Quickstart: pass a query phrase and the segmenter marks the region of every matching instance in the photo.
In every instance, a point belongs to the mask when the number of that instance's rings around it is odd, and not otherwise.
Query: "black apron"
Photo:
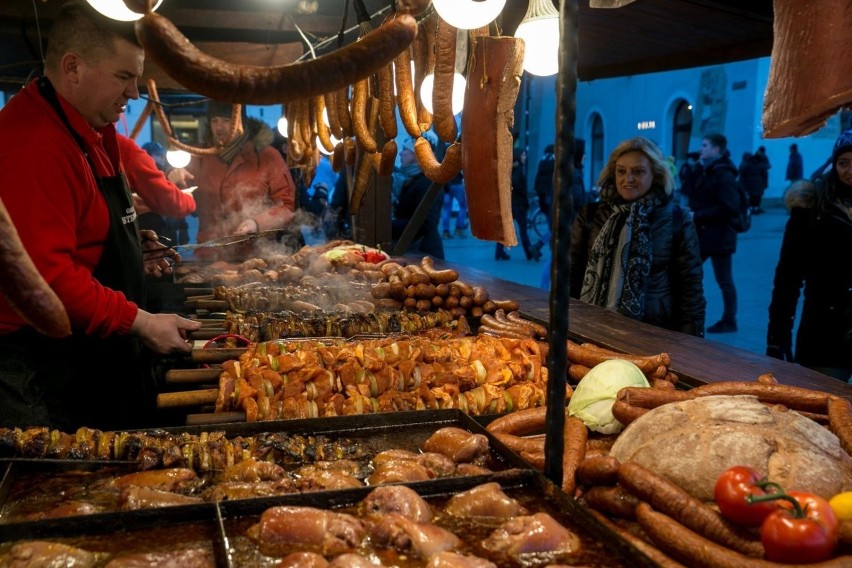
[[[105,339],[86,335],[77,329],[70,338],[52,339],[27,327],[0,337],[0,426],[47,426],[70,431],[84,425],[104,429],[119,429],[143,426],[153,410],[150,373],[141,368],[139,342],[131,336],[113,336]],[[142,308],[145,300],[144,275],[141,242],[131,195],[125,176],[99,177],[83,140],[70,124],[49,81],[43,77],[38,84],[40,92],[63,121],[85,156],[109,210],[110,225],[101,258],[92,275],[103,286],[123,293]]]

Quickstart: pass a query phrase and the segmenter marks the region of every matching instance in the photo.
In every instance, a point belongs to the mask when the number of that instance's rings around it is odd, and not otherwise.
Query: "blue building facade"
[[[575,136],[586,139],[584,178],[587,187],[593,187],[610,152],[621,140],[635,136],[645,136],[658,144],[666,155],[674,156],[679,168],[689,151],[698,151],[703,134],[719,131],[727,137],[732,160],[738,165],[744,152],[752,152],[763,145],[772,166],[766,198],[780,198],[788,185],[785,176],[790,144],[796,143],[803,158],[806,177],[822,165],[830,155],[832,146],[841,130],[852,127],[848,112],[835,114],[820,130],[801,138],[764,139],[762,135],[763,98],[769,74],[770,59],[766,57],[727,64],[598,80],[577,83]],[[547,145],[553,143],[556,131],[556,77],[525,77],[516,112],[516,125],[521,135],[520,144],[527,146],[533,167]]]

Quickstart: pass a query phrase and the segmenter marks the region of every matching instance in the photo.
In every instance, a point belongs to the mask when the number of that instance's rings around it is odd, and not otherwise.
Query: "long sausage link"
[[[335,138],[341,141],[344,135],[337,111],[337,99],[338,91],[331,91],[323,95],[330,134]]]
[[[839,438],[841,447],[852,457],[852,404],[848,399],[837,397],[832,397],[828,403],[828,414],[829,422],[832,432]]]
[[[696,396],[721,395],[755,395],[762,403],[781,404],[791,409],[812,412],[818,414],[826,414],[829,400],[832,396],[828,393],[799,387],[774,384],[762,384],[755,382],[744,382],[732,381],[707,384],[690,390]]]
[[[586,451],[586,443],[588,439],[588,429],[584,422],[575,416],[566,417],[564,428],[563,469],[562,490],[570,496],[573,496],[576,486],[576,472],[577,468],[584,458]]]
[[[155,62],[171,77],[192,91],[225,102],[264,105],[285,103],[295,99],[315,96],[344,87],[374,73],[408,48],[417,33],[417,23],[411,15],[401,14],[375,31],[341,49],[311,60],[279,66],[264,67],[235,65],[208,55],[199,50],[166,18],[151,11],[136,22],[136,34],[139,41]]]
[[[336,91],[335,100],[337,119],[340,124],[344,137],[350,137],[354,135],[351,118],[350,103],[350,84]]]
[[[328,115],[324,96],[318,96],[314,98],[314,104],[315,120],[319,142],[327,152],[334,152],[334,145],[331,139],[331,132],[330,127],[324,122],[323,114]]]
[[[68,315],[61,301],[37,269],[26,249],[2,199],[0,199],[0,266],[4,272],[0,280],[0,291],[18,315],[38,331],[50,337],[61,338],[72,334]]]
[[[352,124],[356,141],[362,150],[371,154],[377,152],[377,144],[371,133],[368,125],[367,104],[369,97],[369,79],[366,78],[359,81],[354,85],[352,103]]]
[[[640,527],[663,552],[683,562],[692,568],[785,568],[791,565],[755,558],[750,558],[715,542],[689,529],[666,514],[656,511],[646,503],[640,503],[636,508],[636,514]],[[842,555],[823,562],[806,564],[808,568],[844,568],[852,565],[852,555]]]
[[[411,74],[411,58],[409,49],[405,49],[399,53],[394,61],[394,65],[397,91],[397,102],[400,118],[407,133],[413,137],[419,137],[421,133],[420,127],[417,120],[416,102]]]
[[[353,191],[350,198],[349,209],[351,215],[357,214],[360,210],[364,198],[372,182],[375,173],[374,160],[374,154],[363,153],[361,157],[361,161],[357,169],[356,177]]]
[[[747,531],[728,522],[716,511],[690,495],[682,488],[648,469],[634,462],[624,462],[619,465],[619,484],[626,490],[655,509],[664,513],[695,532],[721,545],[732,548],[746,555],[758,558],[763,556],[764,550],[759,540],[752,537]]]
[[[296,100],[286,105],[285,109],[287,121],[288,151],[287,153],[289,165],[295,165],[303,159],[304,147],[297,135],[300,131],[297,128],[298,107],[302,101]]]
[[[666,359],[662,354],[651,356],[637,356],[629,354],[624,354],[596,348],[586,344],[581,345],[567,339],[567,354],[569,359],[573,362],[579,363],[591,368],[604,361],[612,359],[623,359],[633,363],[647,376],[651,375],[660,365],[669,366],[665,363]]]
[[[397,154],[397,145],[394,139],[390,139],[385,142],[382,149],[381,156],[377,170],[378,175],[383,176],[388,176],[392,174],[396,156]]]
[[[667,556],[661,551],[633,533],[617,524],[598,511],[592,510],[591,513],[605,526],[611,531],[618,535],[650,559],[661,568],[686,568],[685,566]]]
[[[461,144],[457,141],[448,147],[442,162],[438,162],[434,155],[430,142],[423,137],[419,137],[415,143],[415,152],[417,160],[425,176],[434,183],[444,184],[451,180],[461,171],[462,163],[462,159]]]
[[[380,123],[386,140],[395,139],[398,133],[395,109],[393,70],[392,64],[388,64],[378,71],[378,80],[380,107],[379,110]]]
[[[521,436],[532,433],[542,431],[545,424],[545,417],[546,409],[543,407],[537,407],[510,413],[500,417],[489,423],[485,428],[492,433],[500,433],[511,434],[517,436]]]
[[[436,53],[432,99],[434,128],[440,139],[447,142],[455,142],[457,135],[457,127],[452,107],[453,88],[456,54],[456,41],[457,31],[455,27],[441,21],[438,26],[436,43],[435,47]]]
[[[416,95],[420,93],[425,77],[434,72],[435,62],[435,36],[439,20],[438,13],[433,13],[423,19],[419,23],[417,36],[412,44],[412,54],[414,65],[414,74],[413,81],[416,98],[416,105],[417,121],[421,131],[428,131],[432,125],[432,114],[426,107],[421,97]]]

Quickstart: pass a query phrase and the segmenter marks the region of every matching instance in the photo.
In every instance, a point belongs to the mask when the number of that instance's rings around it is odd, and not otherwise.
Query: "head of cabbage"
[[[575,389],[568,405],[568,413],[581,419],[590,430],[605,434],[617,433],[624,429],[624,425],[616,420],[612,413],[612,406],[620,389],[627,387],[650,387],[646,377],[636,365],[628,361],[620,359],[612,359],[600,363],[594,367],[584,376]]]

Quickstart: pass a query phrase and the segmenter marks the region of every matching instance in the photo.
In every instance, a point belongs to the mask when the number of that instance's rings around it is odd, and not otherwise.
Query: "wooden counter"
[[[569,336],[578,341],[586,341],[619,351],[638,354],[670,353],[672,360],[671,370],[678,374],[684,384],[691,386],[720,381],[754,381],[758,375],[769,372],[782,384],[824,391],[852,400],[852,386],[804,367],[727,345],[645,324],[621,315],[613,311],[572,299],[569,309]],[[439,264],[457,269],[466,283],[485,286],[494,299],[511,299],[519,302],[524,315],[545,324],[549,323],[549,293],[543,290],[499,279],[486,272],[463,265],[444,262]]]

